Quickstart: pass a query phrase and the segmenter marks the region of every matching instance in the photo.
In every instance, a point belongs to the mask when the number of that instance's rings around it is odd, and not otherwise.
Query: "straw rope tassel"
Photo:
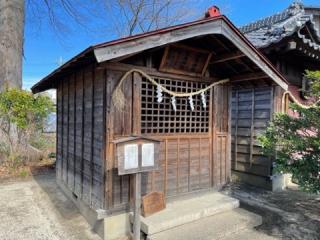
[[[120,110],[120,111],[124,109],[125,105],[125,97],[121,89],[121,86],[124,80],[131,74],[135,72],[140,74],[153,84],[160,87],[162,91],[172,96],[177,97],[188,97],[200,94],[204,92],[217,85],[224,84],[230,81],[228,80],[230,79],[226,79],[215,82],[211,84],[205,88],[194,92],[188,93],[182,93],[174,92],[166,88],[160,84],[156,82],[153,78],[143,71],[139,69],[131,69],[123,75],[118,84],[113,92],[112,96],[112,100],[116,109]]]

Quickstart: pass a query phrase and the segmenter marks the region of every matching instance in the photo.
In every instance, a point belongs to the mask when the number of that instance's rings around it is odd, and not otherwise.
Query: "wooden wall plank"
[[[75,168],[76,172],[75,179],[75,194],[79,197],[81,197],[82,193],[82,185],[83,153],[83,128],[84,130],[83,121],[84,116],[83,113],[83,109],[84,102],[83,97],[84,87],[83,82],[84,84],[84,75],[83,71],[79,71],[76,75],[76,87],[75,85],[76,91],[76,110],[75,108],[76,114],[75,112],[76,119],[75,126],[76,124],[75,143],[75,151],[76,149],[75,156],[76,161]]]
[[[63,134],[63,94],[62,96],[63,90],[63,85],[62,81],[59,81],[59,84],[57,90],[57,134],[56,151],[57,157],[56,162],[57,160],[56,169],[56,175],[57,179],[61,181],[62,179],[62,164],[63,158],[62,154],[63,144],[63,138],[62,140]]]
[[[163,182],[164,180],[163,186],[164,186],[163,188],[164,196],[168,195],[167,194],[167,183],[168,167],[168,140],[165,140],[165,143],[164,147],[165,145],[164,161],[164,173]]]
[[[63,154],[62,153],[63,158],[62,171],[62,179],[65,185],[67,185],[67,170],[68,162],[67,164],[68,158],[68,83],[67,79],[64,79],[63,90],[63,134],[62,133],[63,144],[62,148]]]
[[[75,116],[74,107],[74,101],[75,95],[74,97],[75,89],[75,75],[71,75],[68,82],[68,142],[67,153],[68,151],[67,157],[68,155],[67,162],[67,182],[69,189],[73,190],[74,192],[74,114]]]
[[[251,112],[251,119],[250,123],[251,121],[250,136],[250,166],[252,166],[253,158],[253,149],[254,133],[254,118],[256,109],[255,108],[255,90],[253,87],[252,91],[252,95],[251,110],[252,114]]]
[[[95,201],[93,199],[93,194],[94,176],[95,176],[93,155],[94,147],[94,128],[98,128],[99,126],[100,125],[95,126],[94,123],[94,119],[95,99],[95,85],[96,79],[94,66],[88,71],[91,71],[91,104],[92,102],[91,109],[91,131],[90,148],[91,146],[90,153],[90,189],[89,194],[90,202],[90,206],[93,207]]]
[[[177,176],[176,183],[176,191],[177,195],[179,193],[179,189],[180,185],[179,184],[180,172],[179,168],[180,170],[180,138],[178,138],[177,141],[177,149],[176,151],[177,155],[176,153],[177,158],[176,160],[177,164],[176,171],[176,178]]]
[[[211,88],[210,91],[210,97],[209,106],[210,116],[209,121],[210,119],[209,130],[209,134],[211,135],[209,138],[209,144],[210,142],[209,148],[209,152],[210,170],[209,168],[210,184],[212,186],[214,186],[213,167],[214,169],[214,153],[215,135],[215,128],[213,123],[215,122],[215,117],[216,117],[214,113],[215,109],[213,102],[214,100],[214,88]]]
[[[92,173],[91,175],[92,169],[91,163],[92,157],[92,127],[93,129],[92,122],[92,111],[93,105],[92,96],[93,92],[92,90],[93,86],[92,81],[93,83],[93,78],[92,67],[87,67],[84,72],[84,122],[83,141],[84,145],[83,146],[83,180],[82,184],[83,192],[82,197],[83,201],[89,205],[91,205],[91,185]]]
[[[77,128],[76,121],[76,104],[77,90],[76,86],[77,80],[77,74],[74,74],[74,82],[73,86],[74,90],[73,101],[73,192],[76,193],[76,167],[77,163],[76,152],[76,132]]]
[[[101,188],[101,193],[102,197],[101,202],[102,209],[107,209],[107,196],[106,192],[107,184],[107,166],[106,162],[107,154],[107,145],[108,141],[107,136],[108,136],[107,127],[107,119],[109,116],[107,112],[107,86],[108,88],[107,79],[107,70],[105,69],[101,69],[103,72],[103,87],[102,91],[103,99],[103,123],[102,121],[103,126],[102,137],[103,135],[102,148],[102,156],[101,181],[102,181]]]
[[[142,80],[141,75],[137,73],[133,73],[133,92],[132,97],[133,95],[132,104],[132,134],[137,134],[137,135],[141,134],[141,86]]]
[[[105,120],[105,83],[106,85],[105,76],[105,72],[103,69],[99,69],[95,68],[94,73],[94,83],[93,90],[94,94],[93,101],[93,128],[92,135],[93,133],[92,146],[92,165],[93,167],[91,203],[94,208],[104,208],[104,178],[105,172],[104,168],[105,164],[105,127],[106,129]]]
[[[235,120],[235,128],[234,139],[235,137],[234,150],[235,168],[237,168],[237,161],[238,145],[238,130],[239,118],[236,117]],[[239,97],[239,93],[240,92],[236,91],[236,102],[234,106],[235,106],[235,116],[238,116],[239,108],[239,100],[238,102]],[[245,121],[245,123],[248,123],[248,121]]]
[[[179,187],[178,189],[178,193],[183,193],[188,192],[188,188],[189,184],[188,185],[189,179],[188,181],[189,175],[189,160],[188,139],[182,138],[180,138],[179,141],[179,176],[178,183]]]
[[[112,103],[112,93],[118,82],[123,73],[118,71],[107,70],[106,77],[107,84],[106,85],[107,89],[106,90],[106,113],[107,117],[106,122],[106,146],[107,150],[106,157],[106,169],[107,173],[106,180],[106,191],[105,195],[107,196],[105,200],[106,202],[107,209],[112,209],[114,204],[113,203],[113,196],[114,174],[113,170],[114,166],[114,146],[113,142],[114,134],[115,130],[114,125],[115,118],[114,113],[115,109]]]
[[[82,117],[81,136],[81,199],[83,199],[84,193],[84,154],[85,139],[84,138],[85,120],[85,87],[86,89],[85,82],[85,70],[83,70],[82,75],[82,103],[81,101],[82,107]]]
[[[228,136],[230,127],[228,122],[229,116],[229,112],[228,108],[229,104],[229,86],[216,86],[214,89],[214,98],[213,105],[214,103],[213,118],[214,119],[213,126],[213,186],[220,186],[228,181],[229,177],[228,170],[228,163],[230,156],[231,147],[229,143]]]
[[[272,106],[272,87],[259,87],[244,89],[233,89],[232,96],[232,118],[231,123],[232,127],[231,131],[232,137],[231,136],[232,154],[232,169],[250,174],[258,174],[262,176],[269,176],[270,172],[270,160],[262,156],[259,142],[257,138],[259,135],[263,134],[267,126],[271,116]]]
[[[112,140],[111,136],[113,135],[113,118],[111,115],[111,108],[112,104],[111,101],[112,91],[114,86],[112,86],[113,81],[112,80],[112,72],[108,70],[107,69],[106,76],[106,147],[106,157],[105,162],[106,166],[106,170],[105,197],[105,205],[107,209],[111,209],[112,207],[112,171],[111,173],[112,165],[112,156],[113,158],[112,151]]]

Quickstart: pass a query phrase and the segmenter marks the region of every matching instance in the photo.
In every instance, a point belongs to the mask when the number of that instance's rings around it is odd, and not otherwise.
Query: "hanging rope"
[[[170,95],[176,97],[188,97],[200,94],[204,92],[217,85],[224,84],[230,81],[228,80],[230,79],[225,79],[211,84],[203,89],[196,91],[188,93],[181,93],[172,91],[163,86],[154,80],[153,78],[143,71],[139,69],[131,69],[123,75],[118,84],[113,92],[112,96],[112,100],[115,106],[118,110],[122,110],[124,108],[125,104],[125,97],[121,89],[121,86],[124,80],[131,74],[135,72],[140,74],[153,84],[156,86],[160,87],[163,92],[165,92]]]
[[[290,91],[286,91],[283,93],[282,100],[282,113],[286,113],[285,112],[286,95],[288,95],[292,98],[293,102],[302,108],[307,109],[309,109],[316,106],[320,101],[320,99],[311,105],[307,106],[300,103]]]

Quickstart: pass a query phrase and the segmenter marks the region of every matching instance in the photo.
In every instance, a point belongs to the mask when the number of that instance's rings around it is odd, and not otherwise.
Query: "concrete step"
[[[239,207],[239,201],[235,199],[217,192],[211,192],[198,196],[194,196],[190,198],[182,199],[167,204],[166,208],[160,212],[150,216],[146,218],[141,217],[141,230],[148,235],[155,234],[173,228],[196,221],[200,219],[208,217],[234,209]]]
[[[256,214],[252,213],[240,208],[229,211],[215,215],[200,219],[200,220],[179,226],[166,231],[151,235],[146,238],[149,240],[213,240],[230,239],[226,237],[232,236],[236,236],[244,231],[252,229],[254,227],[262,224],[262,218]],[[246,238],[229,238],[232,239],[257,239],[251,236]]]
[[[249,230],[243,231],[237,234],[232,234],[223,239],[226,240],[246,240],[250,239],[259,240],[272,240],[283,239],[279,237],[270,236],[266,234],[256,231],[258,230],[251,229],[253,230]]]

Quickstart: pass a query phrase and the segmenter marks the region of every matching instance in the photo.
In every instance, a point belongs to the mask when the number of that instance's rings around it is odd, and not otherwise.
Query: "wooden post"
[[[134,195],[135,197],[134,214],[133,233],[133,239],[136,240],[140,240],[140,231],[141,225],[140,221],[141,203],[141,173],[139,172],[134,175],[135,181],[135,191]]]

